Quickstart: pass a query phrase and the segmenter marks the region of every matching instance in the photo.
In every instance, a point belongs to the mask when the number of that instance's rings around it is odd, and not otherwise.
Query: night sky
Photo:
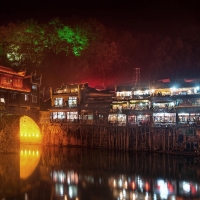
[[[169,29],[174,27],[183,26],[189,23],[200,23],[199,1],[191,0],[166,0],[164,1],[160,0],[148,1],[144,0],[120,1],[83,1],[73,1],[63,0],[49,1],[45,0],[25,1],[21,0],[15,1],[0,0],[0,5],[1,9],[0,16],[0,26],[10,22],[14,22],[18,20],[24,20],[32,18],[41,21],[48,21],[55,17],[65,18],[73,15],[77,15],[83,17],[92,17],[96,18],[102,23],[111,27],[129,30],[153,31],[160,32],[165,32]]]
[[[109,28],[122,30],[126,31],[142,33],[154,35],[158,34],[167,36],[168,35],[171,37],[175,32],[181,35],[182,28],[185,27],[200,26],[200,10],[199,1],[195,0],[140,0],[108,1],[110,0],[105,1],[101,0],[97,1],[71,0],[73,1],[63,0],[57,0],[53,1],[41,0],[30,1],[18,0],[19,1],[11,0],[9,1],[5,0],[1,0],[0,3],[1,10],[0,15],[0,25],[6,25],[11,22],[22,21],[33,19],[39,22],[48,22],[52,19],[57,17],[63,20],[75,15],[84,19],[90,17],[95,18],[100,22]]]

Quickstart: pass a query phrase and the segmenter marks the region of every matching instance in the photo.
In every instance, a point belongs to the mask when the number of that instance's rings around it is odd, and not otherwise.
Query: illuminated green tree
[[[17,66],[24,67],[33,63],[35,67],[36,66],[40,65],[43,55],[42,53],[44,49],[44,31],[42,27],[37,24],[38,23],[32,20],[30,20],[25,22],[14,24],[10,24],[6,27],[1,27],[0,35],[1,35],[0,39],[1,39],[0,43],[1,43],[3,47],[3,51],[6,52],[7,59],[10,61],[10,65],[15,67]]]
[[[65,41],[71,45],[72,50],[74,54],[74,55],[79,56],[81,55],[81,51],[88,47],[88,39],[86,35],[85,35],[83,30],[78,27],[74,30],[68,26],[64,26],[64,27],[57,30],[59,38],[63,41]]]
[[[70,46],[66,41],[62,41],[59,37],[58,32],[58,30],[63,28],[64,25],[59,18],[54,18],[56,19],[52,19],[49,23],[44,25],[45,36],[44,41],[43,40],[46,49],[46,53],[49,52],[55,53],[56,55],[60,53],[60,52],[64,52],[65,55],[69,55],[70,50]]]

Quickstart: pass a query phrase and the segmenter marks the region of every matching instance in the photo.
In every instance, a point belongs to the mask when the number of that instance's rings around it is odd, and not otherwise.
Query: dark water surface
[[[65,148],[59,149],[47,148],[23,146],[18,154],[0,154],[0,200],[72,200],[151,200],[167,199],[171,200],[200,199],[200,160],[198,157],[174,156],[159,154],[138,153],[101,150],[97,150],[74,148]]]

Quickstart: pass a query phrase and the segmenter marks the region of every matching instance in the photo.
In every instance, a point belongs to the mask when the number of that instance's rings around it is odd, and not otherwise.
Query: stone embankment
[[[12,153],[19,152],[20,144],[19,128],[20,124],[19,122],[20,118],[19,116],[11,115],[7,115],[0,117],[0,153]]]
[[[181,131],[176,127],[171,128],[144,127],[140,126],[134,127],[117,126],[103,125],[91,125],[67,124],[63,124],[55,123],[53,124],[45,124],[41,126],[42,134],[42,144],[46,146],[60,146],[58,147],[74,146],[88,148],[113,149],[117,150],[134,151],[161,152],[161,153],[188,154],[198,154],[199,150],[199,138],[195,135],[186,136],[179,133]],[[196,133],[195,127],[193,127],[193,132]]]

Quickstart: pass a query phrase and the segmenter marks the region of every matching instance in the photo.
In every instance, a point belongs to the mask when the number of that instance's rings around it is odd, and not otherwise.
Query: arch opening
[[[27,116],[24,116],[20,118],[20,143],[36,144],[40,144],[42,139],[40,129],[37,124],[36,124],[34,120]]]

